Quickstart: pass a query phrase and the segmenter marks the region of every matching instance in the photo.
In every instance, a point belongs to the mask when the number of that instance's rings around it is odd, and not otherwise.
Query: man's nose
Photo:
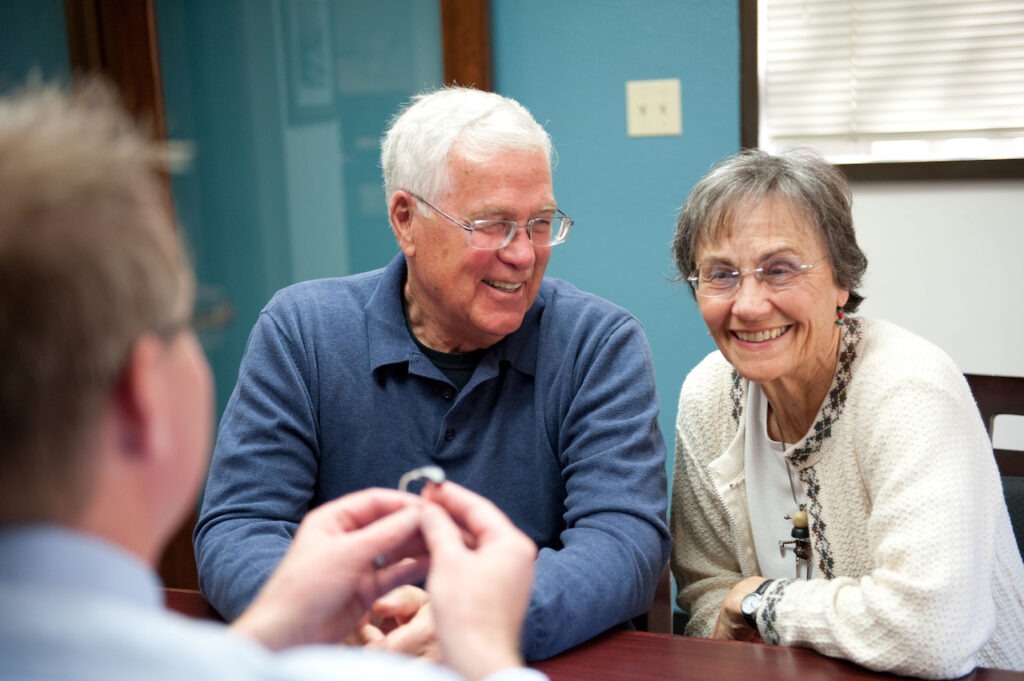
[[[503,259],[520,265],[524,264],[529,264],[535,259],[536,255],[533,244],[528,234],[525,226],[520,225],[517,228],[512,240],[500,250],[500,254]]]

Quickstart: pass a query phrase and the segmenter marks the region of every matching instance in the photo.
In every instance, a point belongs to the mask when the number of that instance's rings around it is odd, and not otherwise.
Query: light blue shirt
[[[221,624],[192,619],[164,610],[161,586],[152,571],[132,554],[99,539],[55,527],[41,526],[0,531],[0,681],[111,681],[296,680],[345,679],[453,681],[459,678],[448,669],[413,658],[340,646],[309,646],[276,653],[233,633]],[[533,669],[508,669],[489,677],[487,681],[537,681],[547,678]]]

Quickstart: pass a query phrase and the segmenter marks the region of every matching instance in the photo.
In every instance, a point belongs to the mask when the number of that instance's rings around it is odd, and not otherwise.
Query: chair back
[[[224,620],[220,615],[205,599],[198,589],[170,588],[165,586],[164,590],[165,604],[168,609],[190,617],[224,622]]]
[[[637,630],[657,633],[673,633],[672,580],[671,569],[667,564],[659,577],[653,601],[648,611],[633,618],[632,623]]]
[[[993,435],[996,417],[1000,415],[1013,415],[1024,416],[1024,377],[1016,377],[975,374],[964,374],[967,380],[991,439]],[[1004,493],[1019,550],[1024,557],[1024,451],[998,448],[993,450],[1003,482]]]

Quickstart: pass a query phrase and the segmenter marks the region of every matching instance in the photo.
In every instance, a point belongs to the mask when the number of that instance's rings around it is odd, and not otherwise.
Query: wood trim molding
[[[1007,159],[886,163],[840,164],[839,166],[851,182],[892,181],[967,180],[1020,179],[1024,178],[1024,158]]]
[[[757,9],[756,0],[739,0],[740,42],[740,145],[742,149],[753,148],[758,146],[759,106],[758,60]]]
[[[493,90],[490,14],[489,0],[440,0],[442,45],[444,65],[444,83],[468,86],[483,90]]]
[[[65,17],[71,69],[76,73],[87,73],[102,71],[102,51],[98,24],[98,9],[92,0],[65,0]]]
[[[76,76],[99,73],[107,77],[119,90],[124,104],[159,138],[166,137],[166,127],[157,38],[154,0],[64,0],[71,68]]]

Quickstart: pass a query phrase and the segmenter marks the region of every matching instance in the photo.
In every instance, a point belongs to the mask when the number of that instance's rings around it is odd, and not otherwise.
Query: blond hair
[[[194,285],[191,272],[168,208],[168,198],[161,175],[171,159],[167,145],[156,143],[143,133],[120,106],[111,88],[92,80],[70,91],[53,85],[33,85],[0,101],[0,434],[0,523],[69,520],[79,511],[90,486],[92,465],[90,445],[98,415],[113,393],[133,343],[143,332],[168,330],[190,311]]]

